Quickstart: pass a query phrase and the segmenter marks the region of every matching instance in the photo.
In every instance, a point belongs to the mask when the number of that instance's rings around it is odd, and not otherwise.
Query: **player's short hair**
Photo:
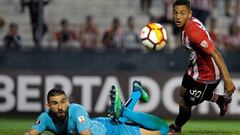
[[[176,0],[173,5],[173,9],[176,5],[183,5],[187,6],[188,9],[191,10],[191,4],[189,0]]]
[[[65,92],[63,90],[56,88],[54,88],[50,90],[47,95],[47,100],[48,104],[49,102],[50,97],[54,96],[65,95],[66,96]]]

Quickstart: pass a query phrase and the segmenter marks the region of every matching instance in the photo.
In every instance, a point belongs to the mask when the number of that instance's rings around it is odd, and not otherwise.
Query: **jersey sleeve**
[[[75,120],[76,124],[75,122],[77,129],[78,133],[80,133],[85,130],[90,129],[90,119],[88,114],[84,108],[80,106],[76,109],[75,110],[75,118],[74,118],[76,121]]]
[[[195,45],[196,45],[197,48],[206,53],[209,54],[215,50],[216,49],[209,35],[205,29],[206,28],[201,28],[197,26],[196,26],[190,30],[189,33],[190,36],[189,37],[190,42],[191,42]]]
[[[34,125],[33,124],[32,129],[39,131],[39,133],[40,133],[46,130],[46,129],[48,122],[48,118],[46,114],[44,113],[42,113],[38,118]]]

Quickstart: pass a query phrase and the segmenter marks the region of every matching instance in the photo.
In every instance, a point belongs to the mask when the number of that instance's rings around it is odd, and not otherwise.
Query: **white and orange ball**
[[[161,24],[157,23],[150,23],[148,24],[142,28],[140,35],[140,38],[142,42],[142,45],[146,48],[150,50],[156,51],[160,50],[166,45],[167,41],[167,34],[166,30]]]

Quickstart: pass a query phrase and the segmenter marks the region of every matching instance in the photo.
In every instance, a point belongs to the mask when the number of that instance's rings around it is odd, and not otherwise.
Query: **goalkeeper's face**
[[[50,110],[56,114],[59,118],[64,119],[66,118],[67,110],[68,110],[69,102],[66,96],[62,94],[62,95],[51,96],[49,99],[49,101],[48,105]]]

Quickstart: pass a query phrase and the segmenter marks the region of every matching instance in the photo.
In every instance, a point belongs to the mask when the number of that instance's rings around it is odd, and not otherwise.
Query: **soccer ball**
[[[150,50],[157,51],[161,49],[166,45],[167,41],[167,35],[166,30],[161,24],[155,23],[151,23],[147,24],[144,28],[143,27],[140,34],[140,38],[142,42],[142,45],[146,48]]]

